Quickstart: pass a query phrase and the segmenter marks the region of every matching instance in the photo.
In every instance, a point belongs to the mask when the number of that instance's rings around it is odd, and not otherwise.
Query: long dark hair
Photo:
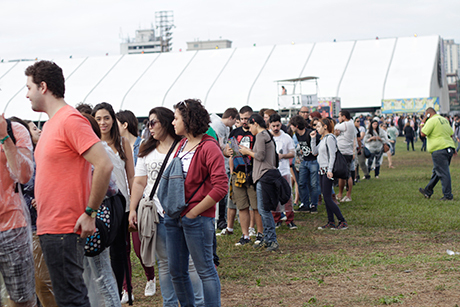
[[[174,113],[170,109],[163,107],[156,107],[150,110],[149,115],[155,114],[159,122],[168,135],[170,135],[175,140],[179,141],[182,138],[176,134],[172,122],[174,119]],[[155,149],[159,145],[159,141],[154,138],[150,133],[148,139],[143,142],[140,147],[138,157],[142,157],[146,156]]]
[[[259,126],[265,129],[267,129],[266,123],[263,117],[256,113],[254,113],[249,117],[248,122],[248,124],[252,124],[256,123],[260,125]]]
[[[373,136],[373,132],[374,130],[372,126],[373,123],[375,122],[379,123],[378,122],[377,120],[372,120],[372,121],[369,126],[368,131],[368,133],[372,136]],[[378,124],[377,127],[375,130],[376,131],[378,135],[380,135],[379,126]]]
[[[104,109],[108,111],[113,121],[112,127],[110,131],[110,135],[112,143],[117,151],[119,155],[122,160],[127,161],[127,157],[125,153],[121,144],[121,138],[117,122],[116,123],[116,118],[115,113],[112,106],[108,103],[104,102],[98,104],[94,107],[91,115],[92,115],[94,118],[98,110]]]
[[[35,150],[36,145],[34,144],[32,134],[30,130],[30,127],[28,126],[28,122],[27,122],[24,120],[14,116],[9,118],[10,121],[19,123],[20,124],[26,128],[29,133],[31,140],[32,145],[34,150]]]
[[[129,110],[122,110],[118,112],[117,111],[116,116],[118,120],[121,124],[127,123],[128,125],[127,129],[130,134],[137,137],[138,135],[138,121],[134,114],[134,113]]]

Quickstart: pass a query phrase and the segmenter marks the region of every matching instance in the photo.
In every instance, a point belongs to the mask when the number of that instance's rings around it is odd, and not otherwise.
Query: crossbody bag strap
[[[187,201],[186,204],[190,201],[197,192],[205,182],[209,176],[209,172],[203,181],[199,186],[193,193]]]
[[[153,198],[160,181],[162,174],[163,173],[165,168],[166,168],[167,162],[171,154],[178,142],[179,141],[175,140],[169,150],[165,158],[157,176],[156,180],[149,197],[149,200],[152,200]]]

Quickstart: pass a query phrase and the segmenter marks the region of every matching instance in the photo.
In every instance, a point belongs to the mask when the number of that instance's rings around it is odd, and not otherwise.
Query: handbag
[[[370,150],[366,147],[364,145],[363,149],[364,147],[364,154],[365,158],[369,158],[371,155],[371,154]]]
[[[116,237],[122,223],[126,205],[126,200],[119,190],[116,195],[104,199],[97,212],[95,223],[96,225],[96,229],[94,233],[86,239],[85,250],[85,256],[92,257],[99,255],[103,251],[113,243]]]
[[[341,153],[339,149],[337,147],[336,154],[332,172],[334,178],[344,179],[348,179],[349,178],[348,169],[348,164],[345,158]],[[328,152],[328,157],[329,155],[329,150],[326,141],[326,148]]]
[[[390,146],[386,143],[384,143],[383,146],[383,152],[385,152],[385,153],[389,151],[390,150]]]
[[[187,208],[189,202],[205,182],[209,176],[209,173],[187,201],[185,201],[185,186],[184,188],[185,180],[183,173],[182,162],[180,157],[176,156],[166,169],[161,177],[162,178],[158,190],[158,197],[166,215],[173,219],[176,219],[180,217],[182,212]]]

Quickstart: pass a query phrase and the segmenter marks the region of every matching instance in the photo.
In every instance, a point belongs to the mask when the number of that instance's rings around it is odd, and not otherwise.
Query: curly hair
[[[32,77],[33,83],[40,87],[41,82],[46,82],[47,87],[55,98],[64,98],[65,89],[64,78],[62,70],[58,65],[53,62],[43,60],[36,62],[25,70],[25,76]]]
[[[178,103],[174,105],[174,109],[178,110],[182,116],[185,128],[188,134],[189,132],[195,137],[206,132],[209,128],[210,118],[209,114],[202,104],[199,99],[188,99]]]
[[[121,138],[117,122],[116,123],[116,118],[115,113],[112,106],[108,103],[104,102],[98,104],[94,107],[91,115],[95,118],[97,111],[104,109],[109,112],[110,115],[113,121],[113,123],[110,132],[111,144],[107,144],[109,145],[113,144],[119,155],[122,160],[127,161],[127,157],[125,153],[121,144]]]
[[[173,139],[179,141],[181,138],[181,136],[176,135],[172,122],[174,119],[174,113],[170,109],[163,107],[156,107],[150,110],[149,115],[155,114],[160,124]],[[146,156],[155,149],[158,145],[159,141],[154,138],[150,133],[149,137],[140,145],[138,157],[140,158]]]

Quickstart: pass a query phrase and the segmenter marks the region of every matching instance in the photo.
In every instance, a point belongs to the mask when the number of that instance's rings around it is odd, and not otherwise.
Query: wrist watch
[[[85,210],[85,213],[92,218],[95,218],[97,214],[97,210],[95,210],[91,208],[88,205]]]

